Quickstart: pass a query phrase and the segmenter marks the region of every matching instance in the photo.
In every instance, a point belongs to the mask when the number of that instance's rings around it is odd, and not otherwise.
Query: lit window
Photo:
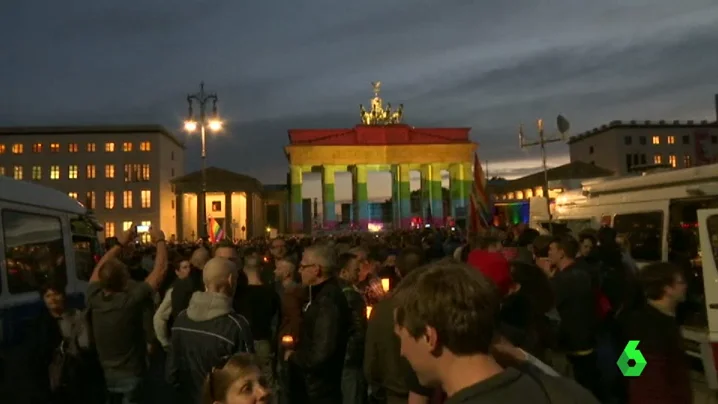
[[[669,164],[673,167],[675,168],[677,166],[676,157],[675,155],[670,155],[669,158]]]
[[[94,143],[88,143],[86,149],[87,152],[95,152],[96,150],[96,144]]]
[[[129,230],[133,223],[132,221],[124,221],[123,224],[123,231],[125,231]]]
[[[673,135],[667,137],[667,143],[670,144],[675,144],[675,136],[671,136]]]
[[[70,197],[77,200],[78,198],[78,194],[75,192],[69,192],[68,195]]]
[[[123,191],[123,208],[128,209],[132,208],[132,191],[130,190],[127,190]]]
[[[114,152],[115,150],[115,144],[112,142],[107,142],[105,145],[105,152]]]
[[[132,169],[132,164],[125,164],[124,167],[124,176],[125,182],[130,182],[133,180]]]
[[[6,151],[6,146],[4,144],[0,144],[0,154],[4,154]]]
[[[32,169],[32,179],[35,180],[41,180],[42,178],[42,170],[41,166],[33,166]]]
[[[150,164],[142,164],[141,171],[141,179],[144,181],[149,181],[151,176],[150,168]]]
[[[124,142],[123,145],[123,152],[131,152],[133,144],[130,142]]]
[[[68,169],[68,178],[71,179],[77,179],[79,170],[77,165],[70,165]]]
[[[656,154],[655,156],[654,154],[654,163],[657,164],[661,164],[662,160],[662,156],[660,154]]]
[[[17,180],[22,180],[23,178],[23,167],[21,166],[14,166],[13,169],[13,178]]]
[[[151,240],[149,232],[148,232],[140,235],[140,241],[144,243],[149,243]],[[151,227],[151,221],[143,221],[139,224],[142,226],[147,226],[147,228]]]
[[[86,170],[86,175],[87,179],[92,179],[96,178],[96,169],[95,165],[94,165],[90,164],[92,165],[87,165]]]
[[[683,164],[684,162],[684,167],[687,168],[692,167],[692,160],[691,155],[687,154],[685,156],[684,154]]]
[[[653,136],[652,138],[652,142],[655,146],[656,145],[660,144],[660,137],[658,136]]]
[[[50,146],[50,151],[54,153],[56,153],[60,151],[60,147],[59,143],[51,143]]]
[[[78,151],[78,144],[76,143],[72,143],[68,144],[68,152],[73,153],[79,152]]]
[[[105,208],[108,209],[114,209],[115,203],[115,196],[113,191],[106,191],[105,194]]]
[[[85,203],[87,208],[90,209],[94,209],[96,204],[96,195],[94,191],[88,191],[86,195],[86,199]]]
[[[23,154],[24,148],[23,144],[13,144],[11,150],[13,154]]]
[[[141,207],[144,208],[150,208],[151,206],[151,190],[142,190],[141,193]]]
[[[105,178],[115,178],[115,166],[113,165],[106,165],[105,168]]]
[[[106,222],[104,226],[105,236],[105,238],[108,238],[115,237],[115,223],[113,222]]]
[[[53,180],[58,180],[60,177],[60,167],[56,165],[50,167],[50,179]]]
[[[32,147],[33,154],[34,153],[38,153],[42,152],[42,144],[40,143],[34,143]]]
[[[5,167],[0,166],[0,176],[5,176]]]
[[[140,143],[140,151],[147,152],[151,151],[151,144],[149,141],[145,141]]]

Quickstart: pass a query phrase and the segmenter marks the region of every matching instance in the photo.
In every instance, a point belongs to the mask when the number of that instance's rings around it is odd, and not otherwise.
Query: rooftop
[[[653,121],[648,120],[642,121],[633,120],[629,121],[614,120],[608,123],[571,137],[567,144],[572,144],[614,129],[647,129],[670,128],[718,128],[718,121],[711,122],[707,120],[696,121],[692,120],[683,121],[677,120],[669,121],[665,120]]]
[[[152,133],[160,133],[168,138],[180,147],[185,148],[186,145],[164,127],[160,125],[146,124],[142,125],[94,125],[72,126],[36,126],[14,127],[0,127],[0,136],[23,135],[86,135],[109,134],[129,134]]]
[[[570,163],[547,170],[548,178],[549,181],[555,181],[575,179],[585,179],[610,176],[614,175],[613,171],[581,161],[575,161]],[[494,190],[500,192],[508,192],[533,188],[543,185],[544,179],[544,175],[543,170],[539,172],[500,184],[494,185]]]

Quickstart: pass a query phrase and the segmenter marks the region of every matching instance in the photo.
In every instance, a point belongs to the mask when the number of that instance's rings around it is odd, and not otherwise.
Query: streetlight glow
[[[193,132],[197,130],[198,125],[196,121],[192,120],[188,120],[184,122],[184,129],[188,132]]]
[[[208,126],[210,130],[216,132],[222,130],[223,126],[223,122],[217,119],[212,119],[208,121]]]

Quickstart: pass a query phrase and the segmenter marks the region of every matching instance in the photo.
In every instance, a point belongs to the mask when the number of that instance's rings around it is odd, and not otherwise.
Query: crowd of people
[[[33,324],[20,359],[8,374],[17,390],[13,403],[152,403],[395,404],[522,403],[530,399],[534,404],[579,403],[691,404],[690,376],[674,314],[687,293],[683,270],[670,263],[654,263],[639,271],[614,231],[607,227],[578,234],[542,235],[536,230],[519,227],[505,231],[489,231],[469,239],[446,229],[263,240],[249,242],[187,245],[169,244],[160,229],[150,229],[151,246],[138,247],[133,227],[110,244],[91,275],[84,310],[67,305],[63,285],[48,284],[40,292],[46,307],[45,314]],[[628,340],[638,340],[648,365],[640,377],[622,378],[615,363]]]

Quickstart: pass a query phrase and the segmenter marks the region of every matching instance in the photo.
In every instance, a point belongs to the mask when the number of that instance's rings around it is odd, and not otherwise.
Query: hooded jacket
[[[179,390],[184,402],[198,403],[205,378],[214,367],[220,367],[229,356],[242,352],[254,353],[253,340],[248,321],[232,310],[232,298],[223,294],[208,292],[195,292],[192,296],[187,309],[179,314],[172,327],[171,347],[168,354],[167,373],[167,381]]]

